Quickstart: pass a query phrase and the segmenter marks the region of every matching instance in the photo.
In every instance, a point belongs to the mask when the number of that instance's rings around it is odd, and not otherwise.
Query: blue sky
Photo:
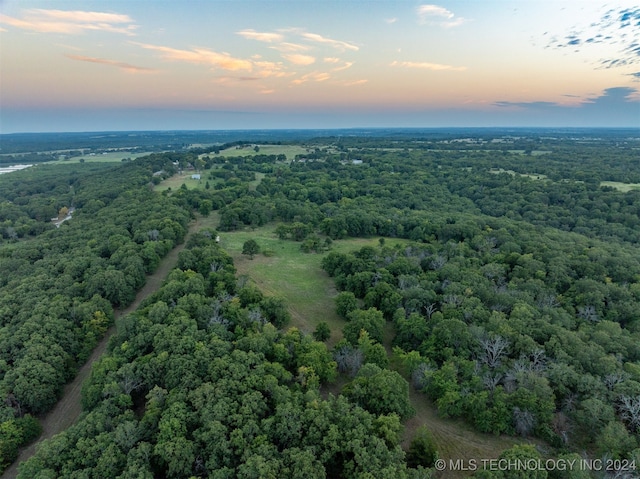
[[[628,0],[605,3],[587,0],[453,1],[431,2],[409,1],[319,0],[257,1],[242,0],[169,2],[161,0],[118,1],[0,0],[0,132],[191,129],[497,126],[581,126],[640,127],[640,6]]]

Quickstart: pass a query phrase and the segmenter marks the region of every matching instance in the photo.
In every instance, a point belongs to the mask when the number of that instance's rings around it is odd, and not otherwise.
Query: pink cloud
[[[155,69],[137,66],[122,62],[111,60],[84,56],[78,55],[66,54],[65,56],[73,60],[107,65],[116,67],[132,73],[153,73],[158,71]]]
[[[160,52],[162,56],[166,60],[208,65],[213,67],[231,71],[243,70],[250,71],[254,68],[251,61],[233,57],[226,53],[220,53],[202,48],[195,48],[191,50],[184,50],[161,46],[139,43],[135,43],[139,46],[146,49]]]
[[[134,35],[134,31],[137,27],[129,16],[120,14],[88,11],[73,11],[38,9],[28,9],[21,18],[0,14],[0,23],[26,30],[44,33],[73,34],[79,34],[89,31],[104,31],[129,35]]]
[[[281,56],[292,63],[296,65],[305,66],[315,63],[316,59],[311,56],[299,54],[286,54]]]
[[[246,29],[235,33],[245,38],[270,43],[277,42],[281,42],[284,38],[282,34],[277,33],[261,32],[257,32],[252,29]]]
[[[403,61],[401,62],[395,61],[390,64],[390,66],[410,68],[431,70],[436,71],[462,71],[466,70],[466,67],[458,67],[449,65],[432,63],[426,62],[417,62]]]

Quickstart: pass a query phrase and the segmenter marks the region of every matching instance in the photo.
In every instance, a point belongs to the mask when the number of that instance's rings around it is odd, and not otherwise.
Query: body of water
[[[34,165],[26,164],[23,164],[19,165],[13,165],[5,167],[0,167],[0,174],[9,173],[15,171],[16,171],[27,168],[32,166]]]

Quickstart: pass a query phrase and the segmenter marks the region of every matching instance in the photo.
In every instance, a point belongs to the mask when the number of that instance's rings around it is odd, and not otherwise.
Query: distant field
[[[633,184],[627,183],[608,181],[602,181],[599,186],[605,186],[612,187],[622,192],[628,192],[634,190],[640,190],[640,183]]]
[[[488,171],[493,174],[507,173],[513,176],[518,176],[527,177],[536,180],[542,180],[547,179],[547,176],[542,174],[524,174],[518,173],[512,170],[507,170],[500,168],[493,168]]]
[[[221,156],[233,157],[242,156],[252,156],[260,154],[269,155],[277,155],[284,154],[288,160],[293,160],[296,155],[303,155],[309,152],[306,148],[295,145],[258,145],[259,151],[257,152],[254,151],[254,145],[248,146],[241,148],[234,147],[223,150],[218,154]]]
[[[207,179],[208,174],[208,170],[205,170],[205,172],[201,173],[201,180],[193,179],[192,175],[196,173],[193,171],[183,174],[177,174],[169,178],[164,180],[159,184],[154,187],[154,191],[158,191],[161,192],[169,189],[174,190],[179,189],[184,183],[188,189],[205,189],[207,181],[209,182],[211,187],[222,180],[218,179]],[[255,189],[265,175],[263,173],[255,172],[256,179],[248,183],[251,190],[255,190]]]
[[[531,156],[538,156],[552,153],[552,151],[548,150],[534,150],[532,151],[531,152]],[[526,150],[508,150],[510,153],[521,154],[523,155],[526,154]]]
[[[184,183],[188,189],[204,189],[207,181],[209,181],[212,186],[216,181],[206,179],[206,174],[202,172],[200,180],[192,179],[192,175],[196,172],[188,172],[190,173],[178,174],[164,180],[159,184],[154,187],[154,191],[175,190],[179,189]]]
[[[148,155],[152,152],[134,153],[123,151],[121,152],[115,152],[88,154],[81,156],[59,160],[52,163],[79,163],[81,159],[87,162],[121,162],[124,158],[129,158],[132,160],[139,157]]]

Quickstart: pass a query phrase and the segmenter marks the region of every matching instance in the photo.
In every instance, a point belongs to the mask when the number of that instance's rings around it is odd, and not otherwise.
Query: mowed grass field
[[[133,160],[139,157],[146,156],[153,152],[134,153],[123,151],[121,152],[116,152],[98,153],[94,155],[86,154],[86,155],[70,158],[61,159],[56,162],[65,163],[79,163],[81,159],[87,162],[122,162],[122,160],[128,158]]]
[[[605,186],[612,187],[622,192],[628,192],[634,190],[640,190],[640,183],[633,184],[629,183],[616,182],[612,181],[602,181],[599,186]]]
[[[193,179],[192,176],[197,173],[193,170],[181,174],[177,174],[164,180],[159,184],[154,187],[154,191],[157,191],[161,192],[170,189],[174,191],[180,188],[184,184],[189,189],[205,189],[207,181],[212,189],[215,183],[223,181],[219,179],[208,179],[209,170],[204,170],[201,174],[201,180]],[[255,172],[256,180],[249,182],[249,188],[255,190],[255,189],[265,175],[265,173]]]
[[[518,173],[512,170],[505,170],[501,168],[493,168],[489,170],[489,173],[493,174],[508,173],[509,175],[516,176],[526,177],[530,178],[534,180],[543,180],[547,179],[547,176],[542,174],[524,174]]]
[[[248,228],[237,231],[220,233],[221,245],[233,258],[239,275],[245,275],[267,295],[274,295],[284,298],[292,315],[291,327],[296,327],[307,333],[312,333],[319,322],[325,321],[330,325],[332,334],[327,346],[332,347],[342,338],[342,329],[345,323],[336,313],[334,299],[337,293],[333,280],[321,269],[321,261],[325,254],[305,253],[300,250],[300,243],[276,238],[275,229],[277,225],[272,224],[252,230]],[[440,457],[446,460],[464,460],[467,465],[469,460],[475,459],[479,465],[482,459],[497,458],[502,451],[522,441],[516,438],[483,434],[475,431],[461,420],[445,419],[438,416],[436,408],[426,395],[411,389],[410,397],[417,414],[405,423],[403,446],[408,447],[419,427],[425,426],[430,430],[438,446]],[[332,251],[349,252],[367,245],[377,247],[379,238],[354,238],[332,242]],[[242,245],[249,239],[254,239],[262,249],[268,251],[269,255],[258,254],[252,259],[242,253]],[[323,387],[323,394],[338,394],[348,380],[341,377],[334,383]],[[472,474],[459,471],[444,471],[437,474],[439,478],[454,478]],[[389,322],[385,329],[385,347],[389,353],[393,327]],[[386,245],[392,247],[396,244],[405,245],[407,240],[387,238]],[[399,367],[398,362],[391,360],[392,367]],[[211,218],[210,227],[217,226]]]
[[[337,293],[332,279],[322,270],[321,263],[324,254],[304,253],[300,250],[300,242],[278,239],[275,233],[276,225],[271,224],[254,230],[248,228],[240,231],[220,233],[220,244],[233,258],[239,275],[246,275],[267,295],[272,295],[284,298],[292,315],[291,325],[307,333],[312,333],[320,321],[326,321],[331,326],[332,334],[329,344],[331,346],[341,339],[344,322],[336,313],[334,299]],[[351,251],[368,244],[373,245],[377,243],[377,239],[352,239],[333,242],[333,251]],[[254,239],[259,245],[262,251],[268,251],[268,257],[261,253],[251,259],[242,253],[243,243],[249,239]]]
[[[192,179],[192,175],[197,173],[191,170],[182,174],[177,174],[164,180],[159,184],[154,187],[154,191],[164,191],[170,189],[174,191],[180,188],[184,183],[188,189],[204,189],[207,181],[209,181],[211,186],[216,182],[213,180],[207,180],[206,178],[208,174],[205,172],[201,173],[201,180]]]
[[[251,156],[262,154],[267,155],[277,155],[284,154],[287,158],[287,160],[293,160],[296,155],[303,155],[309,152],[306,147],[294,145],[258,145],[249,145],[241,147],[242,148],[234,147],[229,148],[220,151],[219,155],[228,157]],[[254,151],[254,146],[258,146],[259,150],[258,152]]]

